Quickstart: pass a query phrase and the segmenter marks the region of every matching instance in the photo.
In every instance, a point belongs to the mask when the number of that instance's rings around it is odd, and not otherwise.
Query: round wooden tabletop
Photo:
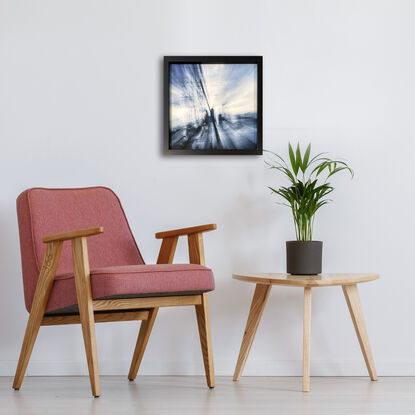
[[[331,286],[338,285],[348,285],[371,281],[379,278],[379,274],[361,273],[352,274],[348,273],[332,273],[313,275],[294,275],[282,273],[241,273],[237,274],[233,274],[233,278],[242,281],[267,285],[281,285],[307,287]]]

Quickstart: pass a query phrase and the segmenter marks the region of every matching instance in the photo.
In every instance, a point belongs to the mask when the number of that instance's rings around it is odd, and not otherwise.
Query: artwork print
[[[262,60],[242,58],[221,62],[217,59],[201,58],[200,62],[190,62],[170,61],[166,69],[168,73],[168,150],[172,150],[176,153],[229,154],[262,154],[262,114],[260,102],[262,98],[262,86],[258,83],[262,76]]]

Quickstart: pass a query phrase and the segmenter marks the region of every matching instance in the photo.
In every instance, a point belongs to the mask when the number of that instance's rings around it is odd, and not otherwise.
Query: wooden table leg
[[[351,316],[358,339],[371,380],[376,381],[377,377],[374,361],[371,349],[368,335],[365,323],[360,299],[356,283],[351,285],[343,285],[342,287],[344,294]]]
[[[263,311],[271,289],[271,285],[256,284],[256,286],[244,334],[234,374],[233,381],[238,381],[239,380],[246,362],[249,352],[257,330]]]
[[[311,322],[311,287],[304,287],[304,308],[303,331],[303,371],[302,388],[303,392],[308,392],[310,389],[310,344]]]
[[[205,370],[207,384],[210,389],[216,387],[215,378],[213,356],[211,335],[210,318],[208,300],[208,293],[202,293],[202,304],[195,306],[200,340]]]

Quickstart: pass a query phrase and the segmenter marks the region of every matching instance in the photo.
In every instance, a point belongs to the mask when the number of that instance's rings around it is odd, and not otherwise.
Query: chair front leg
[[[195,306],[198,326],[200,340],[206,377],[207,384],[209,388],[215,388],[215,379],[213,357],[210,323],[210,318],[208,300],[208,294],[206,293],[201,294],[202,300],[201,304]]]
[[[34,296],[28,321],[22,346],[19,359],[13,384],[13,388],[16,390],[20,389],[37,336],[46,308],[50,295],[63,243],[61,240],[57,242],[51,242],[47,244],[42,266],[39,276]]]
[[[200,340],[207,383],[208,387],[211,388],[215,388],[215,381],[212,346],[210,322],[210,318],[208,300],[208,294],[204,292],[201,296],[201,304],[195,306]],[[204,247],[203,240],[203,235],[200,231],[199,233],[189,234],[188,237],[189,262],[195,264],[205,265]]]
[[[92,292],[90,278],[90,274],[86,236],[72,240],[72,248],[76,289],[80,318],[84,341],[92,393],[94,397],[100,397],[100,385],[96,342],[94,313],[92,299]]]

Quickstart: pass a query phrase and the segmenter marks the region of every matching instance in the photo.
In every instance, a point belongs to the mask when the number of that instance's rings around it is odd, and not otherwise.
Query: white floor
[[[0,377],[0,414],[9,415],[60,415],[109,414],[114,415],[181,414],[271,414],[288,415],[387,414],[415,414],[415,377],[384,377],[373,383],[366,377],[311,377],[311,393],[301,393],[301,377],[243,377],[237,384],[229,377],[217,377],[217,387],[211,391],[207,388],[203,377],[167,377],[139,376],[135,382],[130,382],[124,377],[101,377],[102,394],[100,398],[93,399],[90,394],[89,381],[88,377],[26,377],[20,391],[11,390],[12,377]]]

